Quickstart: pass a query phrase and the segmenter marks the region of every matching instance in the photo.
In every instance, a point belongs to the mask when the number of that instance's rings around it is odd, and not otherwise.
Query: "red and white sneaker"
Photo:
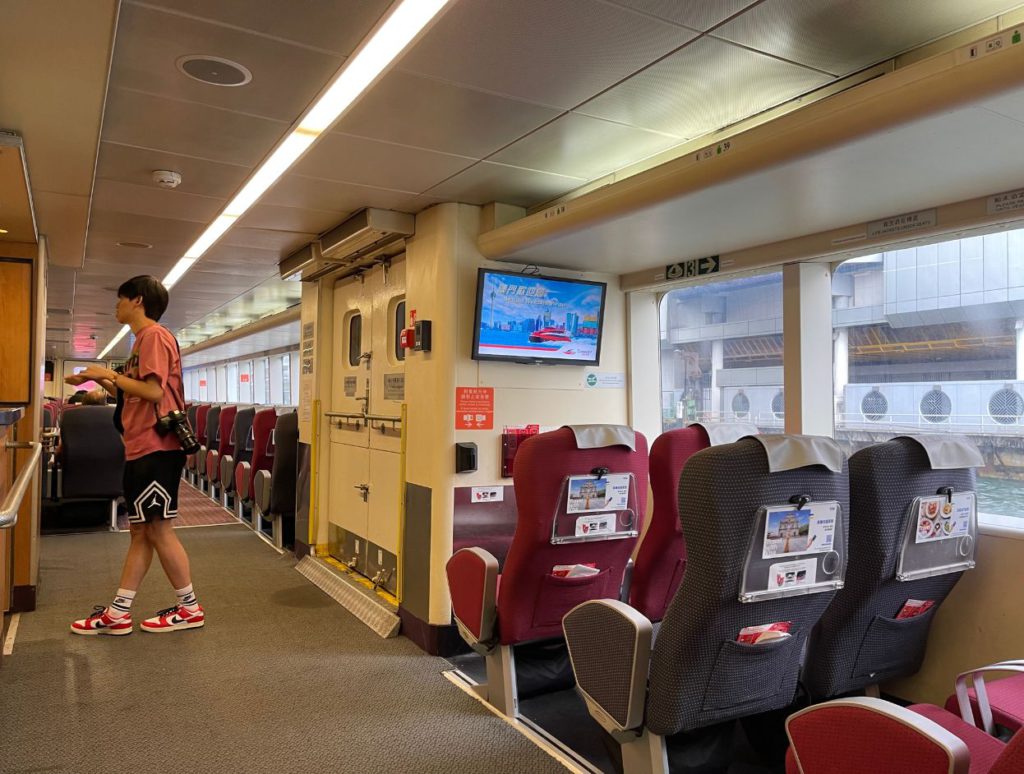
[[[182,606],[176,606],[160,611],[153,617],[144,620],[140,625],[141,630],[152,632],[167,632],[202,627],[205,623],[204,611],[201,606],[196,612],[190,613]]]
[[[81,635],[126,635],[131,633],[133,629],[130,613],[122,618],[115,619],[109,616],[105,606],[95,606],[93,614],[84,619],[74,621],[70,627],[70,632]]]

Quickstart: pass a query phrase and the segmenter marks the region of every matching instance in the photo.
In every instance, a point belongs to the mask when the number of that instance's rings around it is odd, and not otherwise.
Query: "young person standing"
[[[122,375],[97,364],[64,381],[76,386],[93,379],[119,400],[115,420],[125,445],[124,494],[128,510],[131,541],[116,595],[109,607],[97,607],[92,615],[71,624],[72,633],[86,635],[123,635],[132,633],[131,605],[152,561],[154,550],[178,598],[177,604],[140,623],[145,632],[167,632],[202,627],[206,620],[192,587],[188,557],[173,529],[173,520],[177,515],[178,488],[186,456],[175,433],[158,433],[157,420],[172,411],[185,409],[179,348],[172,332],[157,323],[168,306],[168,291],[157,278],[145,274],[124,282],[117,291],[116,321],[129,326],[136,339]]]

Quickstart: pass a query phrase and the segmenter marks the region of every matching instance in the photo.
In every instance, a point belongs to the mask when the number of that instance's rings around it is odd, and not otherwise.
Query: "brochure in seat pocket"
[[[895,619],[904,619],[916,617],[923,614],[935,605],[933,600],[924,600],[908,599],[901,608]]]
[[[583,564],[561,565],[555,565],[552,569],[552,575],[556,577],[583,577],[595,575],[600,572],[595,563],[581,563]]]
[[[740,631],[736,641],[745,644],[757,644],[778,639],[784,639],[791,636],[789,630],[792,622],[786,621],[761,625],[744,627]]]

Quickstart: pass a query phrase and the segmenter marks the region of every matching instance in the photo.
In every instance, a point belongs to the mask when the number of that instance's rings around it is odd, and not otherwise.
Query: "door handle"
[[[360,491],[360,495],[364,503],[368,501],[368,496],[370,487],[366,484],[360,484],[358,485],[353,485],[353,489],[354,488]]]

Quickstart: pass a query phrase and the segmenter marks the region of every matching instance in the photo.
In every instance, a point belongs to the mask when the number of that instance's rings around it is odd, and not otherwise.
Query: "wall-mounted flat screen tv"
[[[537,363],[599,365],[606,290],[606,283],[482,269],[479,273],[472,359]]]

